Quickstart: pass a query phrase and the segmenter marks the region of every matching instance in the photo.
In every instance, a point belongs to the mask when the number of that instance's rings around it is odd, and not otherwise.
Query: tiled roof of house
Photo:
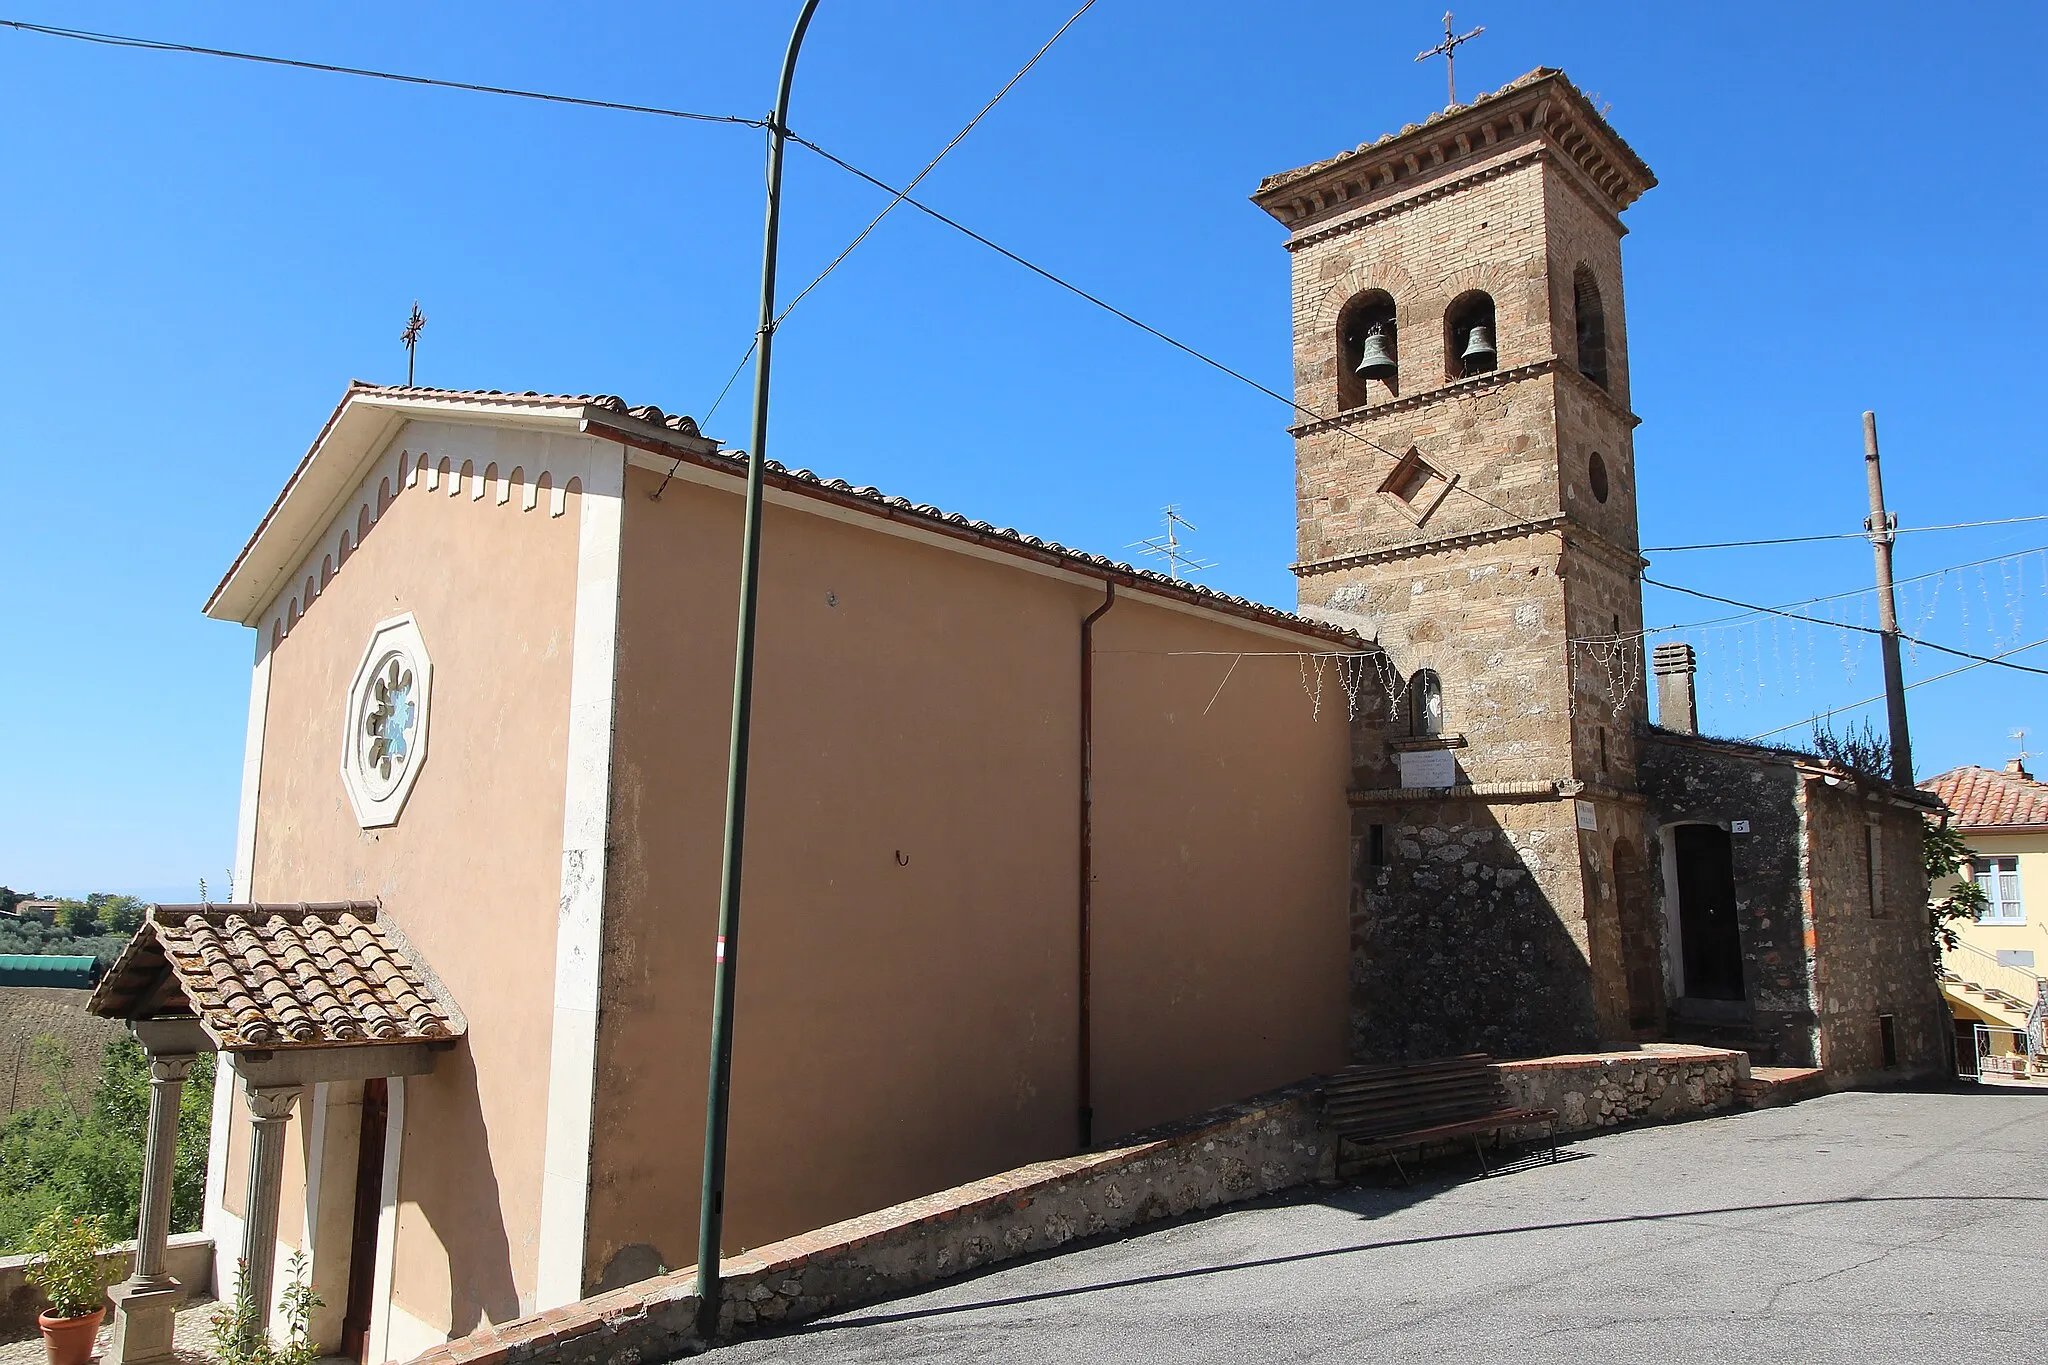
[[[1275,625],[1351,648],[1364,648],[1366,640],[1347,628],[1052,541],[835,478],[828,478],[769,459],[764,463],[764,480],[769,486],[820,497],[891,520],[923,525],[952,537],[972,540],[1099,578],[1113,578],[1141,590],[1196,603],[1227,614]],[[568,395],[376,385],[355,380],[293,477],[303,473],[325,436],[354,400],[454,409],[545,409],[581,415],[613,439],[743,478],[747,462],[744,452],[717,449],[701,434],[694,419],[649,405],[632,406],[614,395]],[[212,597],[219,597],[263,532],[261,524]],[[274,516],[292,487],[289,483],[264,521]]]
[[[1950,770],[1920,784],[1923,789],[1940,797],[1955,815],[1956,826],[1964,830],[2024,827],[2048,827],[2048,783],[2036,781],[2016,762],[2003,772],[1967,764]]]
[[[392,929],[379,922],[376,901],[350,901],[318,904],[215,904],[156,906],[96,990],[88,1006],[94,1013],[124,1018],[191,1012],[224,1052],[447,1041],[465,1031],[460,1015]]]

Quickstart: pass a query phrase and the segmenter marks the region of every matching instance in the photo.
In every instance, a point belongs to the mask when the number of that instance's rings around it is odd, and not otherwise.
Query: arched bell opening
[[[1597,281],[1590,267],[1579,265],[1574,272],[1574,313],[1576,329],[1577,367],[1581,374],[1603,389],[1609,388],[1606,331],[1603,306]]]
[[[1495,303],[1488,293],[1474,290],[1458,296],[1446,311],[1446,378],[1452,380],[1492,371],[1498,367],[1498,359]]]
[[[1398,345],[1395,300],[1385,290],[1367,290],[1352,298],[1340,313],[1338,325],[1338,394],[1340,411],[1367,405],[1371,397],[1370,385],[1375,381],[1385,385],[1389,393],[1398,394]]]

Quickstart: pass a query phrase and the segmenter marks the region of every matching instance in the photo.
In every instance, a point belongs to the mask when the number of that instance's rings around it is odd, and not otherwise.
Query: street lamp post
[[[708,1341],[716,1336],[720,1314],[720,1264],[741,883],[756,625],[763,476],[767,450],[771,361],[775,327],[776,277],[781,187],[791,85],[800,47],[819,0],[805,0],[789,41],[781,72],[775,108],[768,123],[769,159],[752,431],[747,464],[741,573],[707,1103],[697,1279],[699,1335]]]

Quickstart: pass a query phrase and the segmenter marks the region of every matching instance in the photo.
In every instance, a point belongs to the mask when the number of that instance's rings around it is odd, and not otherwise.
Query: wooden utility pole
[[[1896,516],[1886,511],[1874,412],[1863,413],[1864,448],[1871,513],[1865,524],[1873,546],[1880,615],[1882,653],[1893,783],[1903,788],[1914,784],[1893,576],[1893,547],[1897,525]]]

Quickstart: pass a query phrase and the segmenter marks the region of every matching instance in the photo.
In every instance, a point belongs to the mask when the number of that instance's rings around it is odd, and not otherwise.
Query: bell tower
[[[1560,71],[1539,69],[1503,88],[1327,160],[1265,179],[1253,200],[1288,228],[1293,280],[1299,599],[1302,612],[1341,621],[1380,641],[1391,666],[1387,756],[1363,758],[1354,779],[1353,1050],[1363,1060],[1478,1050],[1510,1055],[1571,1050],[1661,1027],[1665,1009],[1658,934],[1645,903],[1635,732],[1646,723],[1633,432],[1621,266],[1622,211],[1656,182],[1652,173]]]

